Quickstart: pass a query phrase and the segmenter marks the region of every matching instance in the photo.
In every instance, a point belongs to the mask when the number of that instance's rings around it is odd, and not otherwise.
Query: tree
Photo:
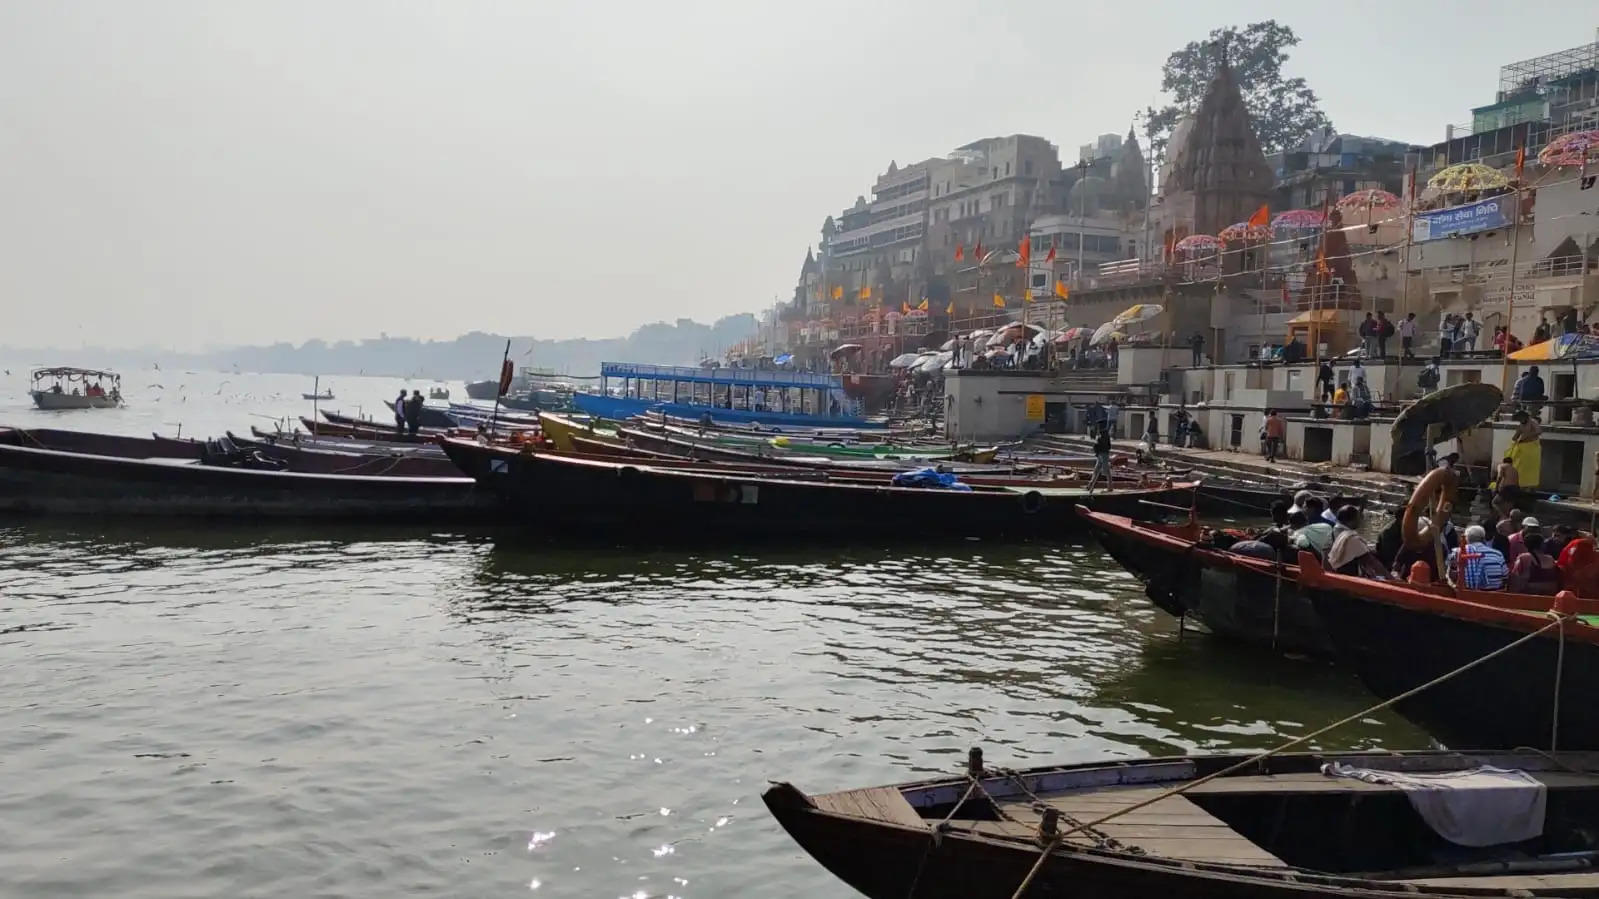
[[[1299,44],[1300,40],[1291,28],[1268,19],[1240,29],[1234,26],[1213,30],[1205,42],[1193,42],[1170,55],[1163,68],[1162,89],[1175,101],[1161,109],[1149,108],[1145,114],[1145,128],[1154,158],[1163,159],[1172,129],[1184,115],[1196,111],[1224,53],[1254,122],[1255,132],[1265,153],[1286,149],[1315,129],[1332,126],[1329,117],[1320,109],[1318,99],[1303,78],[1283,78],[1282,68],[1288,57],[1287,49]]]

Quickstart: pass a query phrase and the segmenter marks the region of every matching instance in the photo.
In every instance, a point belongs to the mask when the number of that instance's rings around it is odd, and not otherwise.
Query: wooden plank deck
[[[1166,797],[1096,827],[1095,831],[1128,847],[1138,847],[1151,856],[1182,860],[1286,869],[1286,863],[1242,836],[1220,820],[1183,796]],[[1086,823],[1163,794],[1164,787],[1133,787],[1042,797],[1043,801],[1076,821]],[[1005,803],[1005,812],[1023,823],[994,828],[995,822],[983,822],[976,830],[1013,837],[1031,835],[1041,816],[1029,802]],[[1069,838],[1074,845],[1093,845],[1093,840],[1086,833]],[[1072,826],[1063,821],[1063,830]]]
[[[820,810],[872,820],[925,828],[931,826],[930,822],[918,815],[897,789],[890,787],[873,787],[812,796],[812,800]]]

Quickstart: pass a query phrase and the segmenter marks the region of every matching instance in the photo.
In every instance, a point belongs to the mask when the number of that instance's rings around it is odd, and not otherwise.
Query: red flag
[[[1518,181],[1522,178],[1525,160],[1525,145],[1517,148],[1515,160],[1515,176]]]
[[[1248,227],[1259,227],[1264,228],[1270,225],[1269,210],[1267,205],[1265,203],[1252,214],[1247,223]]]
[[[974,247],[974,259],[980,266],[983,261],[983,250],[980,239]]]
[[[1051,263],[1055,262],[1057,255],[1056,246],[1054,240],[1052,239],[1050,247],[1046,257],[1046,262]]]
[[[964,260],[964,244],[957,244],[954,255],[954,259],[958,261]]]
[[[1029,267],[1031,259],[1030,244],[1030,239],[1025,236],[1019,240],[1018,247],[1018,259],[1016,265],[1020,268],[1025,268]]]

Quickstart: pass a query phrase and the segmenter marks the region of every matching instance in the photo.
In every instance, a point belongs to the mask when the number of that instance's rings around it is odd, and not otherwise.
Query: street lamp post
[[[1090,164],[1087,159],[1080,159],[1076,166],[1079,173],[1076,189],[1079,193],[1079,223],[1077,263],[1076,277],[1077,285],[1080,289],[1084,260],[1084,251],[1086,220],[1086,179]]]

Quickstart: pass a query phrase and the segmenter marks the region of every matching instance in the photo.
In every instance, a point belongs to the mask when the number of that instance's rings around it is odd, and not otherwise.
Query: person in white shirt
[[[1470,351],[1476,349],[1476,341],[1481,329],[1480,323],[1475,320],[1472,312],[1467,311],[1458,328],[1458,338],[1456,349],[1461,352]]]
[[[393,404],[393,408],[396,424],[397,433],[403,435],[406,429],[405,414],[405,407],[406,393],[402,388]]]
[[[1407,313],[1406,318],[1398,323],[1397,332],[1401,339],[1402,353],[1402,358],[1415,358],[1413,350],[1416,331],[1415,312]]]

